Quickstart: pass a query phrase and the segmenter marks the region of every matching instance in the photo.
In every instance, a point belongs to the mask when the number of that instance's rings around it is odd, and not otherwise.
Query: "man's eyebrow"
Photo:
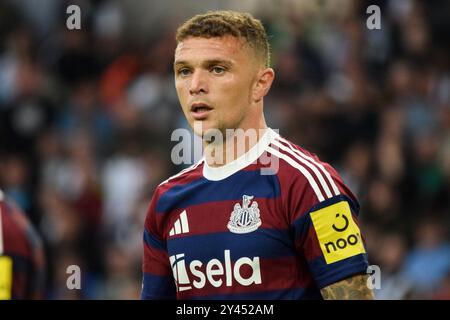
[[[223,65],[229,67],[233,64],[231,60],[219,59],[209,59],[211,60],[206,60],[201,63],[203,67],[204,66],[209,66],[219,64],[219,65]],[[182,65],[189,65],[191,64],[187,61],[184,60],[174,61],[174,67]]]
[[[230,66],[233,64],[231,60],[219,59],[210,59],[212,60],[207,60],[202,63],[202,65],[210,66],[213,65],[224,65],[229,67]]]
[[[187,65],[188,63],[189,62],[182,60],[178,60],[180,61],[175,61],[173,65],[174,65],[174,67],[178,65]]]

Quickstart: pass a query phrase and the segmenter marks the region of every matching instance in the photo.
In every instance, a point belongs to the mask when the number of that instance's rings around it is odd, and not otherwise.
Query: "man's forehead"
[[[190,37],[183,40],[179,42],[176,48],[175,53],[175,58],[187,55],[196,54],[200,52],[206,53],[209,52],[216,54],[220,54],[226,56],[239,54],[246,46],[245,40],[231,36],[225,36],[221,37],[213,37],[209,38],[199,37]]]

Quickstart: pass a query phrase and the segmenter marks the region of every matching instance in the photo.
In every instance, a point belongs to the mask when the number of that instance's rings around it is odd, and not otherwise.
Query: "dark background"
[[[172,164],[170,153],[174,143],[169,140],[174,129],[187,127],[176,96],[172,68],[175,30],[178,25],[194,14],[216,9],[231,9],[251,12],[264,23],[270,36],[276,80],[265,102],[266,121],[285,137],[313,152],[336,168],[361,202],[361,226],[368,245],[370,263],[379,265],[382,273],[381,290],[374,290],[378,299],[450,299],[450,47],[450,1],[304,1],[300,0],[180,1],[118,1],[2,0],[0,4],[0,188],[25,211],[44,239],[48,262],[47,299],[138,299],[141,279],[142,231],[146,208],[156,185],[183,168]],[[82,272],[82,290],[66,290],[66,267],[72,264],[80,265]],[[75,3],[81,8],[81,30],[67,30],[66,7]],[[381,30],[368,30],[366,8],[373,3],[381,8]]]

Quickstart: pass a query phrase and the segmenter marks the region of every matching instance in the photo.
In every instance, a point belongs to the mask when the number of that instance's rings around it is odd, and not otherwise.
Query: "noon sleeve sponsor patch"
[[[12,266],[13,268],[12,260],[10,257],[6,256],[0,256],[0,300],[10,300],[11,298],[12,282]]]
[[[342,201],[310,213],[311,219],[318,238],[321,250],[327,264],[331,264],[356,255],[365,253],[365,250],[358,225],[353,220],[349,205],[347,201]]]

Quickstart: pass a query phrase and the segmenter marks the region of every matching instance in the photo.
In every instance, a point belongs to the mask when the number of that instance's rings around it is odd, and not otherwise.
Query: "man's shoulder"
[[[294,212],[293,219],[299,218],[298,214],[302,215],[313,209],[322,208],[344,200],[349,202],[353,211],[357,215],[359,211],[359,204],[357,199],[350,189],[345,183],[337,171],[328,163],[320,159],[317,155],[294,143],[281,137],[277,137],[273,142],[271,148],[273,148],[272,152],[280,158],[279,169],[277,174],[281,190],[285,197],[286,209],[290,212]]]
[[[149,212],[168,212],[173,205],[173,204],[182,199],[185,192],[188,192],[192,182],[194,182],[202,177],[203,158],[193,165],[184,169],[161,182],[155,189],[152,196],[149,208]]]
[[[203,163],[204,162],[203,158],[196,163],[182,170],[163,181],[156,187],[156,191],[159,193],[163,192],[175,186],[180,185],[187,184],[193,180],[197,179],[201,176]]]
[[[320,202],[338,195],[342,194],[342,181],[336,170],[328,163],[320,159],[317,155],[298,145],[280,136],[278,136],[272,143],[272,153],[280,159],[278,176],[282,183],[287,189],[296,191],[297,193],[308,192]]]
[[[275,140],[272,141],[271,147],[277,151],[275,155],[282,160],[281,162],[280,171],[285,173],[291,177],[298,177],[305,178],[305,169],[309,172],[321,171],[324,175],[326,170],[329,175],[336,175],[336,170],[329,163],[320,159],[318,155],[295,143],[279,135]]]

